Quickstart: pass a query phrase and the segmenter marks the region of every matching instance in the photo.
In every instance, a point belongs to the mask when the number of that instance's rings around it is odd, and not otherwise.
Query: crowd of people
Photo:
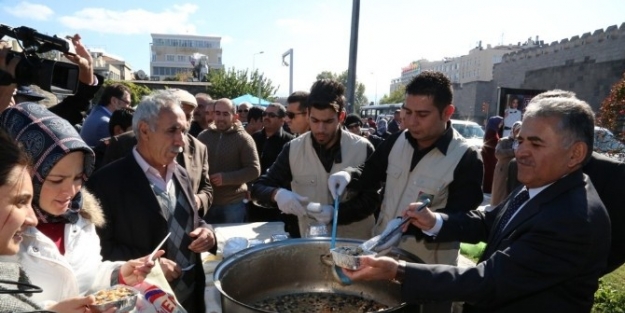
[[[535,96],[522,113],[513,100],[504,117],[490,117],[481,151],[467,143],[449,122],[455,110],[451,82],[440,72],[422,72],[406,86],[405,101],[390,121],[381,118],[377,123],[346,112],[345,86],[331,79],[317,80],[308,91],[293,92],[284,105],[275,102],[265,107],[213,98],[204,92],[194,95],[182,89],[156,90],[133,106],[131,91],[121,83],[101,87],[104,78],[93,74],[91,58],[77,36],[72,38],[78,55],[69,59],[80,67],[79,92],[48,109],[36,101],[42,100],[11,83],[0,87],[0,292],[0,310],[25,312],[43,309],[58,312],[89,312],[94,292],[116,284],[137,285],[159,265],[179,303],[189,312],[204,312],[205,275],[200,253],[217,251],[214,224],[282,221],[291,237],[305,237],[310,225],[331,223],[338,201],[338,237],[366,240],[387,233],[408,216],[411,222],[385,245],[376,247],[377,257],[364,257],[360,269],[343,271],[353,280],[391,279],[402,284],[402,301],[422,306],[422,312],[452,312],[452,302],[465,302],[464,312],[590,311],[599,278],[625,263],[625,206],[616,183],[625,179],[625,165],[593,153],[594,115],[589,105],[568,91],[554,90]],[[486,250],[475,267],[458,267],[460,242],[478,243],[487,242]],[[418,256],[424,263],[411,265],[382,255],[394,245]],[[9,47],[0,43],[0,69],[5,78],[15,76],[15,61],[4,64]],[[485,192],[492,195],[490,210],[478,210]],[[149,254],[167,236],[164,246],[152,259]],[[99,103],[90,107],[97,90],[103,89]],[[427,209],[414,210],[427,199]]]

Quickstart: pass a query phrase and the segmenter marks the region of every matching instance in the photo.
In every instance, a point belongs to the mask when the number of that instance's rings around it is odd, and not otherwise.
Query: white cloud
[[[133,34],[162,33],[196,34],[196,28],[194,24],[189,21],[189,17],[198,10],[198,6],[194,4],[185,4],[183,5],[175,5],[160,12],[152,12],[142,9],[137,9],[122,11],[118,11],[102,8],[88,8],[79,11],[70,16],[64,16],[60,18],[61,23],[65,26],[77,31],[82,30],[87,30],[104,33],[117,34]]]
[[[12,15],[20,18],[24,18],[38,20],[47,20],[50,16],[54,14],[54,11],[50,8],[44,5],[31,3],[29,2],[23,1],[12,7],[5,7],[4,11]]]

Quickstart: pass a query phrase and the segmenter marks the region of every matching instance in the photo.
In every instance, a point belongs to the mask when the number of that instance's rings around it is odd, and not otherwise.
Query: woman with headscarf
[[[16,141],[22,144],[34,164],[32,177],[33,193],[32,205],[38,222],[37,227],[29,227],[22,232],[23,240],[20,247],[19,260],[26,273],[34,284],[42,288],[44,292],[33,294],[32,300],[44,307],[48,307],[64,299],[75,297],[82,297],[118,283],[133,285],[142,281],[155,263],[144,258],[124,262],[103,262],[100,253],[100,241],[95,229],[105,222],[101,208],[93,196],[81,188],[83,182],[92,172],[94,160],[94,153],[84,142],[72,126],[65,120],[55,115],[39,104],[26,102],[7,109],[0,114],[0,126]]]
[[[27,312],[38,311],[43,308],[30,297],[34,293],[39,292],[40,288],[32,284],[15,256],[19,250],[23,235],[29,227],[37,226],[37,219],[33,211],[31,204],[33,193],[33,188],[30,175],[31,167],[29,157],[5,132],[0,129],[0,182],[0,312]],[[68,299],[57,303],[48,309],[55,312],[68,313],[85,312],[85,305],[92,303],[94,298],[80,298]]]
[[[491,192],[493,176],[494,171],[497,160],[495,156],[495,148],[499,140],[499,133],[503,124],[503,118],[500,116],[494,116],[489,118],[486,129],[485,135],[483,139],[483,145],[481,149],[481,154],[484,166],[484,175],[482,188],[484,193],[490,194]]]
[[[507,181],[508,179],[508,169],[510,162],[515,156],[513,147],[514,141],[521,127],[521,122],[518,121],[513,124],[511,132],[508,137],[501,138],[497,144],[495,151],[495,156],[497,159],[493,177],[491,200],[490,205],[495,206],[505,200],[508,195]]]

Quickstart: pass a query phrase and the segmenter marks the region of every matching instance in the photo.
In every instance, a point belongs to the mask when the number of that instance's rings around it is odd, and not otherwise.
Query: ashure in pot
[[[254,247],[239,252],[221,262],[214,271],[215,286],[221,293],[223,313],[276,312],[253,306],[261,303],[295,294],[302,297],[329,297],[333,294],[346,295],[345,299],[354,299],[348,296],[355,296],[381,304],[388,308],[378,312],[400,312],[404,305],[401,301],[400,286],[389,281],[355,282],[351,285],[345,286],[336,281],[327,262],[329,256],[330,238],[311,238],[307,239],[292,239]],[[398,248],[391,251],[390,256],[413,262],[423,262],[415,256]],[[358,245],[363,241],[347,239],[337,239],[337,246]],[[320,308],[318,312],[323,312],[324,308]]]

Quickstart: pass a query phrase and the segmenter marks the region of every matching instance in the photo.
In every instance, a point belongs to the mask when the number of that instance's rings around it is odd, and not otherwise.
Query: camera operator
[[[4,41],[0,41],[0,76],[3,77],[7,74],[14,78],[15,69],[20,60],[20,57],[14,57],[7,65],[5,60],[7,55],[11,49],[11,47],[8,42]],[[15,104],[13,97],[16,89],[16,83],[6,85],[0,85],[0,112],[9,107]]]
[[[80,35],[76,34],[71,39],[76,51],[76,55],[65,54],[64,56],[79,67],[79,86],[76,94],[67,97],[57,104],[49,108],[50,111],[67,120],[73,125],[82,123],[83,119],[82,112],[88,109],[95,94],[99,89],[104,80],[103,76],[94,75],[93,70],[93,59],[82,43]],[[12,59],[9,65],[6,64],[6,57],[11,49],[7,42],[3,42],[0,51],[0,70],[3,70],[15,77],[15,66],[20,60],[19,56]],[[12,104],[12,100],[8,100],[8,94],[14,95],[16,87],[15,83],[7,86],[0,86],[1,90],[0,111]]]
[[[79,66],[79,84],[78,91],[73,95],[67,97],[62,101],[48,110],[69,121],[71,125],[81,124],[84,117],[82,113],[88,110],[93,99],[104,81],[104,77],[98,75],[94,75],[93,68],[93,60],[90,54],[82,43],[80,35],[76,33],[71,40],[75,47],[76,55],[65,54],[66,58],[75,64]]]

